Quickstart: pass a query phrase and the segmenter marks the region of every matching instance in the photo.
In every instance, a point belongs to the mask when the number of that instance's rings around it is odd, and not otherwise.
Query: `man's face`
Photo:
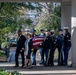
[[[40,32],[44,34],[44,31],[42,31]]]
[[[66,32],[66,30],[64,30],[64,35]]]
[[[50,35],[50,32],[49,31],[44,34],[49,35]]]
[[[22,33],[23,32],[18,32],[18,36],[20,36]]]
[[[59,31],[59,35],[63,34],[63,31]]]
[[[55,33],[53,32],[49,33],[52,35]]]
[[[27,35],[28,40],[30,37],[31,39],[30,35]]]
[[[32,32],[32,35],[35,35],[35,32]]]
[[[64,30],[64,34],[65,34],[69,31],[68,30],[69,29]]]

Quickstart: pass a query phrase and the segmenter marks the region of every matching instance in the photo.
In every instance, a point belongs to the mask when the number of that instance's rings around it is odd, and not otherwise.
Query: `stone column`
[[[61,28],[65,27],[69,27],[69,31],[71,32],[71,3],[69,2],[62,2],[61,5]]]
[[[72,10],[71,23],[71,28],[72,40],[72,61],[73,67],[76,67],[76,0],[71,0],[72,2]]]
[[[71,2],[62,2],[61,5],[61,28],[63,29],[65,27],[69,27],[70,34],[71,32]],[[69,59],[71,61],[72,60],[72,53],[70,49],[68,61]],[[72,63],[70,61],[70,64]]]

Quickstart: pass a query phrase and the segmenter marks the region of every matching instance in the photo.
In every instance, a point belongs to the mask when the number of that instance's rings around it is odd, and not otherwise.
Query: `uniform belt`
[[[70,41],[72,40],[67,40]]]

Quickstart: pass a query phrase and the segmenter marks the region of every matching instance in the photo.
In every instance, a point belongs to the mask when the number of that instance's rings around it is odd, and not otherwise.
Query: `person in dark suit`
[[[31,33],[28,33],[27,35],[27,39],[25,43],[25,53],[26,59],[25,68],[27,68],[27,64],[30,63],[30,65],[29,69],[32,68],[32,63],[31,58],[31,54],[33,46],[32,38],[31,37]]]
[[[64,27],[64,34],[65,32],[64,41],[64,65],[67,66],[68,64],[68,59],[69,51],[71,47],[71,35],[68,30],[69,28],[68,27]]]
[[[50,34],[51,40],[50,38],[51,42],[50,41],[51,45],[50,53],[49,57],[48,66],[50,65],[51,67],[54,66],[54,54],[56,47],[57,40],[55,34],[54,35],[54,30],[51,30],[51,36]]]
[[[18,30],[18,36],[17,43],[17,47],[15,55],[15,64],[16,62],[15,67],[19,67],[18,57],[20,53],[21,54],[22,62],[22,66],[20,67],[24,67],[24,55],[25,43],[26,39],[24,35],[22,35],[22,31],[20,30]]]
[[[40,65],[44,64],[43,59],[43,55],[42,57],[43,53],[43,47],[42,47],[40,49],[40,57],[41,55]],[[45,33],[44,29],[41,28],[40,31],[41,32],[39,36],[44,37],[45,37]],[[42,46],[42,43],[41,45]]]
[[[44,66],[46,66],[48,65],[49,56],[49,53],[51,45],[50,34],[50,30],[46,30],[46,36],[43,43],[43,50],[44,52],[42,56],[43,56],[43,62],[46,62],[44,64]],[[45,61],[44,61],[44,54],[46,58]]]
[[[63,30],[61,29],[59,29],[59,34],[57,39],[58,49],[58,66],[62,66],[63,64],[63,59],[64,47],[64,39]]]
[[[36,57],[37,49],[33,49],[32,54],[32,65],[36,65]],[[32,36],[32,40],[36,35],[37,37],[36,33],[36,30],[34,29],[31,30]]]

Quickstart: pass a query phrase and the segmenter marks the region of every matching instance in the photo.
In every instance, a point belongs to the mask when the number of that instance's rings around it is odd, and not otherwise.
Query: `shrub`
[[[5,49],[4,48],[6,47],[4,46],[10,47],[10,43],[8,42],[4,42],[1,44],[1,48]]]
[[[0,51],[0,56],[6,56],[4,52]]]
[[[24,75],[22,74],[21,74],[16,71],[10,72],[4,69],[2,70],[0,70],[0,75]]]

